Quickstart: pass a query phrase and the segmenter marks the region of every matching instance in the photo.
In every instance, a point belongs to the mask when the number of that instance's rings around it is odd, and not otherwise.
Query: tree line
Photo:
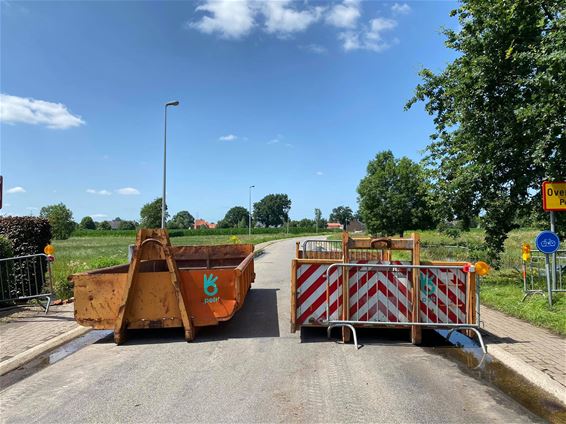
[[[53,230],[54,239],[65,239],[71,236],[74,230],[134,230],[140,228],[157,228],[161,226],[162,201],[160,197],[156,199],[143,205],[140,211],[140,220],[124,220],[118,217],[111,221],[105,220],[97,222],[90,216],[83,217],[79,223],[75,222],[72,211],[63,203],[42,207],[39,216],[48,219]],[[287,194],[269,194],[254,204],[251,222],[253,228],[258,227],[269,228],[287,226],[291,228],[308,228],[316,231],[326,229],[328,222],[339,222],[345,226],[356,216],[348,206],[339,206],[333,209],[328,220],[322,217],[321,209],[314,209],[314,217],[297,220],[290,220],[289,213],[292,203]],[[250,223],[250,215],[248,210],[241,206],[234,206],[227,211],[224,217],[217,224],[217,228],[247,228]],[[195,225],[195,218],[189,211],[183,210],[170,217],[166,206],[166,225],[168,229],[192,229]]]

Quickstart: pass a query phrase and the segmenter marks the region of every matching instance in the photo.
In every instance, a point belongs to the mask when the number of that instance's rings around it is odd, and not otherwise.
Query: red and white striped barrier
[[[398,322],[412,321],[412,304],[410,296],[411,280],[409,273],[399,270],[364,268],[363,265],[368,263],[375,264],[382,263],[377,261],[355,261],[359,267],[349,267],[349,319],[354,321],[385,322],[389,321]],[[387,262],[387,264],[400,264],[400,262]]]
[[[296,267],[295,318],[293,324],[298,325],[324,326],[327,321],[344,319],[372,323],[404,323],[413,322],[413,273],[418,271],[420,288],[419,323],[426,324],[467,324],[473,322],[475,317],[470,316],[469,302],[474,302],[467,298],[467,273],[456,267],[423,266],[413,267],[410,263],[402,262],[360,261],[349,264],[336,263],[331,268],[330,263],[305,263],[301,261]],[[348,285],[348,313],[342,313],[343,299],[343,267],[348,269],[347,277]],[[326,318],[327,306],[330,316]],[[325,281],[328,273],[329,282]]]
[[[341,319],[340,313],[342,308],[342,269],[334,268],[329,275],[329,284],[327,284],[326,277],[326,272],[330,264],[312,263],[314,264],[301,264],[297,266],[296,281],[296,324],[301,325],[321,325],[326,320],[327,302],[329,298],[329,319]]]
[[[466,273],[458,269],[428,268],[420,269],[420,314],[421,322],[428,323],[441,323],[458,324],[467,323],[467,312],[468,302],[466,297],[467,279]]]

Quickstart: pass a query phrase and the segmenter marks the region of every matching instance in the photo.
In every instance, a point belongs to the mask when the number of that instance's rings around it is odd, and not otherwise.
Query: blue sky
[[[403,108],[419,80],[417,73],[424,65],[439,71],[454,55],[444,47],[440,27],[457,25],[449,13],[455,2],[359,2],[351,0],[332,2],[258,2],[254,1],[186,2],[83,1],[29,2],[1,1],[0,150],[0,171],[4,178],[4,215],[37,215],[40,207],[62,201],[72,210],[77,221],[87,214],[98,220],[115,218],[138,219],[141,206],[162,193],[163,104],[178,99],[181,105],[168,111],[168,204],[171,214],[183,209],[210,221],[220,220],[231,206],[248,204],[248,186],[255,185],[252,197],[256,200],[270,193],[287,193],[292,201],[291,218],[313,217],[313,209],[319,207],[326,217],[334,206],[348,205],[357,210],[356,188],[374,154],[385,149],[419,160],[432,130],[432,122],[421,104],[406,113]]]

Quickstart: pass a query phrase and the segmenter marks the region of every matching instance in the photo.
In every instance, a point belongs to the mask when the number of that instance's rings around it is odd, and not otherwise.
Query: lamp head
[[[179,105],[179,101],[173,101],[166,103],[165,107],[166,106],[177,106]]]

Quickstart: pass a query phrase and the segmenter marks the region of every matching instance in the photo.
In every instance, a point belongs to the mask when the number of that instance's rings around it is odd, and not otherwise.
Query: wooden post
[[[413,317],[412,318],[413,322],[420,322],[420,269],[413,269],[412,281],[413,289],[412,301],[413,305],[412,310]],[[412,265],[420,265],[420,239],[418,233],[412,233],[413,244],[412,255]],[[422,327],[414,325],[411,328],[411,340],[413,344],[420,344],[422,341]]]
[[[296,293],[297,287],[296,288],[297,281],[296,276],[297,278],[297,260],[293,259],[291,263],[291,305],[290,318],[291,316],[290,325],[290,330],[292,333],[296,332],[296,297],[297,297]],[[298,247],[298,242],[297,245]]]

